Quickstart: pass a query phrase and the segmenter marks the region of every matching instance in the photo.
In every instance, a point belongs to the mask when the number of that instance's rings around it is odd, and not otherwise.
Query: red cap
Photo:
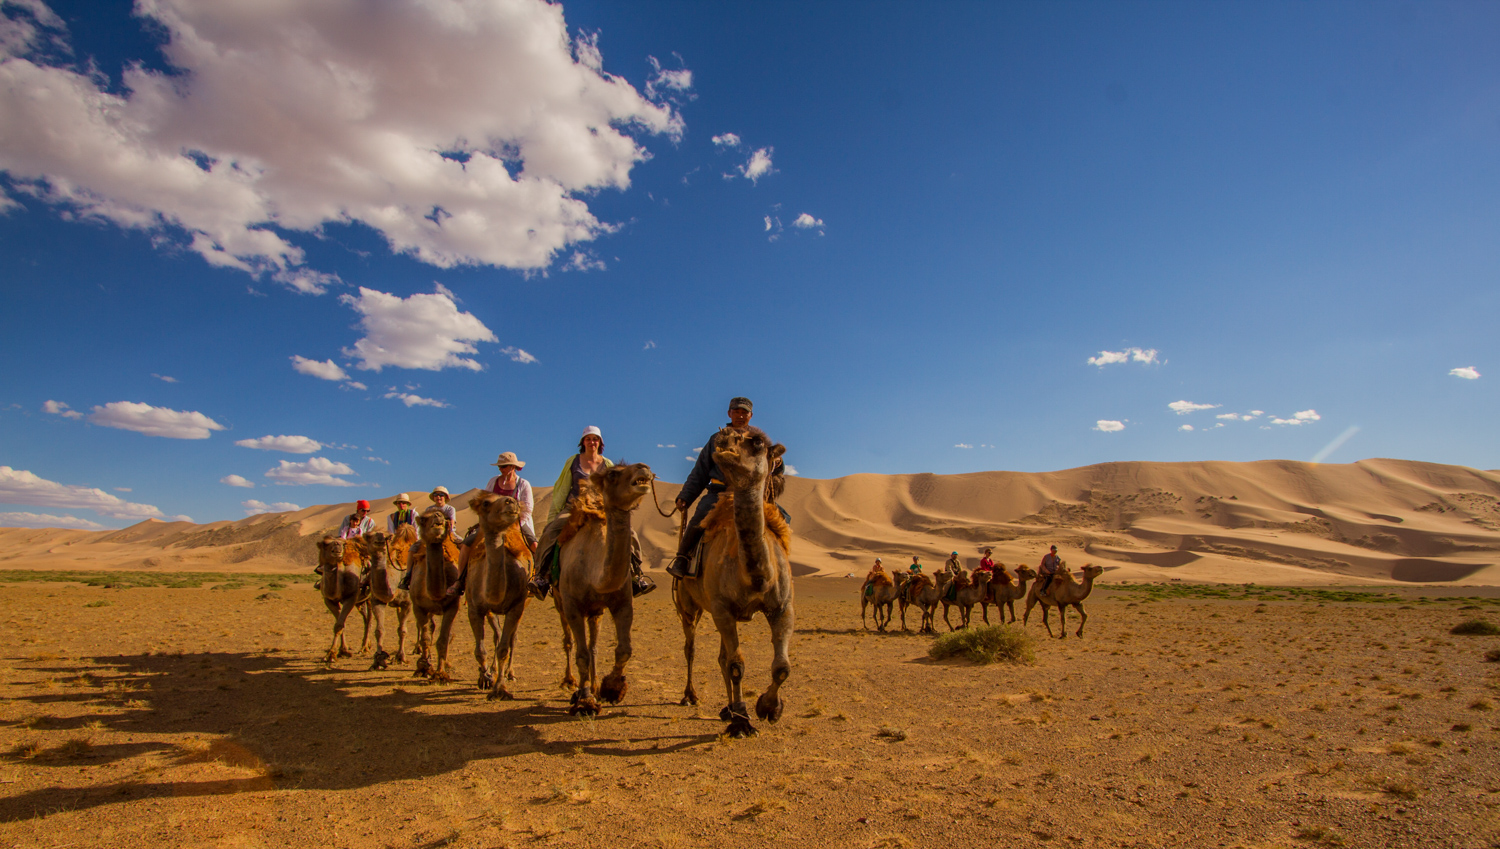
[[[361,499],[356,502],[356,508],[359,509],[370,510],[370,501]]]

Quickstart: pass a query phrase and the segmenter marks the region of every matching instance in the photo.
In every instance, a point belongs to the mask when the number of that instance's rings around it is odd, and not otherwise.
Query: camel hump
[[[870,574],[869,581],[871,584],[888,586],[893,583],[890,577],[885,571],[881,571]]]
[[[579,492],[568,502],[567,509],[569,514],[568,519],[559,533],[558,544],[563,545],[570,541],[583,527],[592,522],[604,522],[606,517],[602,495],[590,478],[580,484]]]
[[[503,534],[503,544],[508,553],[513,557],[519,560],[531,560],[531,552],[517,523],[508,527]]]

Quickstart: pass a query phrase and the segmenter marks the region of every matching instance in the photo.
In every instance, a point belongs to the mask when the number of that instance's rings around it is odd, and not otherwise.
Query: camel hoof
[[[736,715],[730,723],[725,733],[732,738],[737,739],[741,739],[757,735],[758,731],[750,722],[747,717],[740,715]]]
[[[399,665],[403,665],[407,662],[407,658],[404,652],[399,651],[395,656],[394,661]]]
[[[447,671],[439,671],[431,676],[431,681],[438,683],[452,683],[453,679]]]
[[[413,677],[430,677],[432,670],[430,663],[424,656],[417,661],[414,672]]]
[[[326,653],[323,659],[323,663],[329,665],[333,665],[335,654],[331,651]]]
[[[681,701],[678,703],[682,706],[692,706],[698,704],[698,698],[695,692],[690,689],[685,691]]]
[[[486,698],[491,701],[500,700],[514,700],[514,695],[502,688],[500,689],[492,690]]]
[[[559,685],[559,689],[576,689],[578,684],[575,678],[570,675],[562,680]]]
[[[573,695],[569,713],[574,716],[587,717],[597,716],[600,711],[599,705],[592,695],[580,690]]]
[[[495,685],[494,677],[490,673],[486,672],[480,675],[477,684],[477,689],[489,691],[493,689]]]
[[[382,671],[387,669],[389,665],[390,656],[388,652],[382,650],[376,652],[372,659],[371,671]]]
[[[507,670],[505,676],[505,680],[513,682],[513,681],[517,680],[515,675],[513,671]]]
[[[757,701],[756,708],[756,713],[759,718],[774,723],[780,719],[783,711],[783,700],[778,696],[768,692],[761,695]]]
[[[353,657],[353,653],[346,648],[341,648],[337,655],[340,658],[346,658]]]
[[[719,713],[719,719],[722,721],[729,721],[735,716],[731,706],[726,705]]]
[[[599,700],[611,704],[618,704],[623,698],[628,688],[626,677],[622,674],[610,674],[605,676],[599,689]]]

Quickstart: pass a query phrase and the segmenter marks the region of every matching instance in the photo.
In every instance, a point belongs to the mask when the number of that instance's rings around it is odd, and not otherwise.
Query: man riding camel
[[[1060,567],[1062,562],[1058,555],[1058,549],[1056,545],[1051,545],[1049,553],[1042,558],[1038,570],[1038,580],[1041,584],[1037,594],[1045,594]]]

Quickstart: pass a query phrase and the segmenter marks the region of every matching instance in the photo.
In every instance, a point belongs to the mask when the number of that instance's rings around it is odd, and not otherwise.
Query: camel
[[[1039,594],[1040,583],[1033,584],[1027,599],[1023,620],[1024,625],[1033,606],[1040,603],[1042,607],[1043,622],[1051,637],[1052,633],[1048,619],[1048,607],[1055,606],[1059,609],[1060,623],[1059,639],[1066,639],[1065,611],[1067,606],[1073,606],[1081,618],[1076,634],[1080,639],[1088,617],[1081,604],[1091,592],[1095,578],[1103,572],[1103,568],[1090,563],[1083,567],[1084,581],[1080,584],[1075,580],[1064,564],[1060,566],[1055,578],[1045,594]]]
[[[756,716],[771,723],[779,720],[785,706],[778,689],[790,675],[789,644],[795,621],[789,551],[791,531],[774,502],[774,467],[785,451],[784,445],[773,444],[764,432],[751,426],[742,432],[726,426],[712,441],[713,458],[728,485],[702,523],[705,530],[701,568],[697,576],[674,580],[674,599],[684,632],[687,679],[681,705],[698,703],[692,680],[696,623],[706,611],[712,618],[720,636],[719,660],[728,700],[719,716],[730,723],[726,732],[735,739],[757,733],[749,719],[741,688],[745,668],[736,622],[747,622],[759,611],[770,626],[773,654],[770,685],[757,701]]]
[[[1023,564],[1016,567],[1014,581],[1008,582],[991,579],[986,596],[980,599],[983,619],[988,626],[987,610],[990,603],[995,604],[1001,624],[1005,624],[1005,611],[1009,609],[1009,620],[1012,624],[1017,618],[1014,609],[1014,600],[1026,598],[1029,581],[1037,575],[1031,568]],[[1003,570],[1003,563],[998,567]]]
[[[482,546],[474,550],[467,565],[469,576],[465,589],[469,620],[475,643],[475,656],[480,672],[478,688],[489,690],[488,698],[509,700],[515,698],[505,687],[513,654],[515,634],[526,605],[532,558],[530,550],[520,532],[521,505],[516,499],[487,492],[476,495],[468,504],[479,520],[479,534]],[[492,670],[485,656],[485,625],[488,620],[495,635]],[[499,627],[499,617],[504,619],[503,629]]]
[[[877,631],[884,632],[888,626],[893,614],[893,606],[901,592],[889,576],[882,572],[877,577],[875,581],[861,590],[861,613],[862,625],[868,630],[866,622],[866,609],[872,606]]]
[[[367,645],[368,641],[368,622],[373,619],[375,640],[375,654],[372,660],[371,670],[386,669],[391,656],[383,647],[383,623],[385,607],[396,609],[398,626],[398,646],[394,658],[397,664],[405,663],[405,645],[407,630],[407,619],[411,609],[410,593],[399,588],[400,572],[405,569],[396,565],[397,554],[416,538],[409,525],[402,528],[409,531],[406,535],[376,531],[365,534],[364,541],[370,564],[368,583]]]
[[[570,714],[592,717],[600,712],[599,701],[619,703],[628,689],[624,669],[632,654],[631,631],[633,616],[631,577],[631,514],[650,490],[654,475],[647,464],[618,465],[596,470],[574,500],[570,517],[559,535],[560,574],[555,592],[561,615],[572,640],[578,672],[578,687],[572,695]],[[595,658],[600,620],[604,612],[609,611],[617,634],[613,669],[596,686],[597,672]]]
[[[426,676],[430,679],[442,682],[451,682],[447,657],[453,622],[457,612],[457,598],[444,606],[443,598],[448,587],[457,581],[458,549],[449,532],[447,518],[437,507],[431,507],[419,516],[419,549],[413,552],[410,569],[412,573],[409,595],[416,617],[419,656],[414,677]],[[434,625],[436,629],[436,665],[433,661]]]
[[[317,543],[321,573],[320,588],[326,608],[335,618],[331,643],[323,661],[331,664],[336,657],[352,657],[351,653],[345,645],[344,636],[345,623],[351,611],[360,606],[360,569],[365,549],[359,540],[325,537]],[[368,619],[368,614],[361,607],[361,614]]]
[[[960,574],[957,578],[957,588],[952,594],[944,593],[942,600],[945,622],[951,631],[956,630],[949,619],[951,607],[955,606],[959,608],[961,620],[959,628],[967,628],[970,623],[973,606],[986,597],[991,576],[989,572],[984,570],[975,570],[972,577]]]

